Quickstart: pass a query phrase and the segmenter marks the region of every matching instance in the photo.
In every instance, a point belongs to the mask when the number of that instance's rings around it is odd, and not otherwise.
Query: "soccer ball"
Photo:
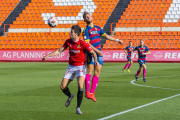
[[[48,25],[51,27],[56,27],[58,24],[58,19],[55,17],[50,17],[48,20]]]

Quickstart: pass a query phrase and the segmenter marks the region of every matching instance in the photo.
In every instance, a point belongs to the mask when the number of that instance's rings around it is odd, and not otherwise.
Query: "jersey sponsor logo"
[[[80,50],[76,50],[70,49],[71,52],[76,53],[80,53]]]
[[[90,35],[91,34],[98,34],[98,31],[91,31]]]
[[[144,52],[146,50],[140,50],[140,52]]]
[[[79,46],[78,44],[77,48],[81,48],[80,44]]]

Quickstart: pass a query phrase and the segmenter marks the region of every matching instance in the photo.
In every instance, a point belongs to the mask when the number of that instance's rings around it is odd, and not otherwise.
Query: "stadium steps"
[[[106,23],[103,30],[108,34],[110,35],[111,33],[110,28],[111,30],[111,23],[113,23],[113,22],[117,23],[120,18],[123,14],[123,13],[130,3],[131,0],[120,0],[116,6],[114,10],[109,18]],[[115,26],[116,25],[113,25],[113,30]]]
[[[128,6],[128,3],[129,5],[131,0],[120,0],[116,6],[114,10],[109,18],[106,23],[103,30],[109,35],[111,35],[111,23],[114,23],[112,22],[117,23],[120,18],[123,14],[123,13]],[[101,45],[103,48],[103,44],[107,43],[106,42],[106,39],[104,38],[103,37],[101,41]],[[115,25],[115,24],[114,24],[112,28],[113,28],[114,31]]]
[[[30,1],[32,0],[21,0],[19,3],[9,15],[5,21],[3,23],[0,28],[0,36],[3,36],[4,34],[4,24],[12,24],[14,23],[12,22],[16,20],[16,16],[17,18],[21,12],[22,14],[22,10],[24,10],[27,5],[28,7],[28,3],[32,2]],[[9,26],[7,25],[5,29],[5,32],[7,32],[9,28]]]

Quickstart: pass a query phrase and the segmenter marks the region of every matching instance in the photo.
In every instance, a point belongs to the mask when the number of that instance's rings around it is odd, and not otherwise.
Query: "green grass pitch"
[[[74,120],[95,120],[117,113],[121,112],[165,98],[179,94],[180,94],[180,64],[176,63],[146,63],[147,67],[147,82],[145,83],[140,79],[134,83],[138,85],[131,84],[132,79],[133,80],[139,66],[136,62],[131,67],[131,72],[122,73],[122,69],[126,63],[105,63],[102,69],[98,86],[96,90],[96,97],[97,101],[96,103],[83,97],[81,108],[83,115],[76,115],[77,91],[77,83],[76,78],[69,86],[70,90],[75,96],[70,106],[66,108],[65,105],[67,98],[60,89],[60,84],[68,65],[67,63],[0,63],[0,120]],[[110,120],[180,120],[180,96],[178,96],[173,98],[163,101],[116,116],[109,119]],[[142,72],[138,78],[142,78]],[[145,87],[150,86],[152,87]]]

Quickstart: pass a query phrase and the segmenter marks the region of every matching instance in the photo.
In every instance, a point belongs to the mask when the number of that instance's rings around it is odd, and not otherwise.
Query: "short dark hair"
[[[81,29],[79,25],[74,25],[70,28],[73,30],[74,28],[74,32],[78,34],[79,37],[81,33]]]
[[[133,41],[129,41],[129,43],[131,42]]]

